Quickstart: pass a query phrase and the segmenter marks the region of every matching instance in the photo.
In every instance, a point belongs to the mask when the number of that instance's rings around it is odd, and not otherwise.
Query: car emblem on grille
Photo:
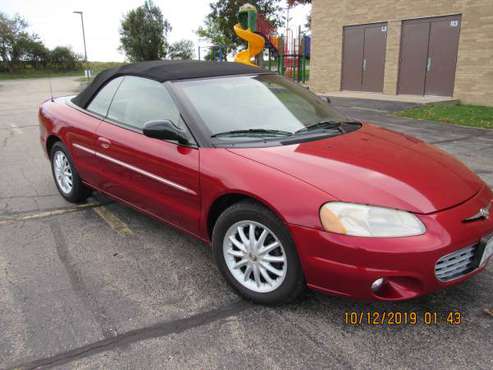
[[[469,222],[478,220],[483,219],[488,219],[490,214],[490,210],[491,204],[486,207],[482,208],[474,215],[470,217],[464,219],[463,222]]]

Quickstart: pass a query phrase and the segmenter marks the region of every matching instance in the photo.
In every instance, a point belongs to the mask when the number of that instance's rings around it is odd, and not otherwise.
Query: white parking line
[[[122,236],[128,236],[133,235],[133,233],[127,224],[126,224],[106,207],[102,206],[102,207],[93,208],[94,212],[100,216],[113,230]]]
[[[48,211],[34,212],[27,212],[12,216],[0,216],[0,225],[21,221],[25,221],[61,215],[78,211],[82,209],[89,208],[94,208],[101,207],[101,204],[96,203],[88,203],[86,204],[78,205],[74,207],[54,209]]]
[[[12,130],[15,134],[23,134],[23,131],[14,124],[10,124],[10,126]]]

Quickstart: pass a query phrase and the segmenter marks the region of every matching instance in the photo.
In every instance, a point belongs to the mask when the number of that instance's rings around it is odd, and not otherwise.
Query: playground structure
[[[237,53],[235,57],[235,62],[241,63],[249,65],[255,65],[252,62],[252,58],[254,58],[263,51],[265,43],[265,39],[263,36],[256,33],[257,17],[257,9],[252,5],[247,3],[239,8],[239,23],[234,25],[234,31],[238,37],[247,41],[248,45],[246,49]]]
[[[246,4],[240,7],[238,15],[239,23],[234,26],[234,30],[237,35],[248,43],[247,49],[238,52],[235,57],[235,61],[246,64],[253,64],[252,59],[260,53],[263,61],[263,48],[267,49],[268,54],[267,67],[270,71],[274,69],[280,74],[293,79],[299,82],[305,82],[308,78],[308,62],[310,58],[311,38],[301,32],[301,27],[298,28],[297,36],[291,29],[286,29],[284,35],[278,35],[277,31],[269,21],[261,14],[257,14],[256,8],[250,4]]]
[[[238,52],[235,56],[235,62],[253,65],[255,56],[260,65],[270,70],[275,71],[284,76],[303,83],[309,78],[309,66],[311,43],[311,37],[302,33],[300,26],[296,35],[291,28],[284,29],[284,34],[279,35],[276,28],[251,4],[246,4],[239,8],[238,23],[234,25],[234,31],[238,37],[247,42],[247,48]],[[198,59],[221,62],[227,60],[227,47],[223,45],[198,46]]]

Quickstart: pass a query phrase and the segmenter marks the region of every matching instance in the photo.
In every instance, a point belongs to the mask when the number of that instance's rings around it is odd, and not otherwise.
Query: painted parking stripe
[[[102,206],[100,207],[94,208],[94,212],[99,216],[115,231],[119,234],[123,236],[128,236],[133,235],[133,233],[127,224],[126,224],[106,207]]]
[[[14,124],[10,124],[10,126],[12,130],[15,134],[23,134],[23,132],[18,126]]]
[[[0,216],[0,225],[14,222],[25,221],[43,218],[66,214],[79,211],[86,208],[95,208],[103,206],[98,203],[89,203],[80,205],[74,207],[54,209],[46,211],[37,212],[33,212],[23,213],[12,216]]]

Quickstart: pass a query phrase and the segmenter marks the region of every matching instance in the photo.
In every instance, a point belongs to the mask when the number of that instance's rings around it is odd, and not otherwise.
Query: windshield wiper
[[[342,121],[332,121],[328,120],[326,121],[322,121],[315,123],[296,131],[294,134],[302,133],[317,130],[319,129],[330,130],[334,129],[340,131],[338,132],[344,133],[344,131],[341,127],[341,124],[346,122]]]
[[[336,130],[340,132],[341,133],[345,133],[346,131],[342,128],[342,124],[359,124],[359,122],[357,121],[340,121],[324,120],[326,121],[321,121],[310,125],[295,132],[293,133],[295,134],[318,130]]]
[[[239,130],[234,130],[222,132],[211,135],[211,138],[222,136],[235,135],[241,136],[245,135],[248,136],[249,134],[253,134],[257,135],[259,134],[263,136],[288,136],[292,135],[292,132],[280,130],[270,129],[266,129],[259,128],[255,129]]]

